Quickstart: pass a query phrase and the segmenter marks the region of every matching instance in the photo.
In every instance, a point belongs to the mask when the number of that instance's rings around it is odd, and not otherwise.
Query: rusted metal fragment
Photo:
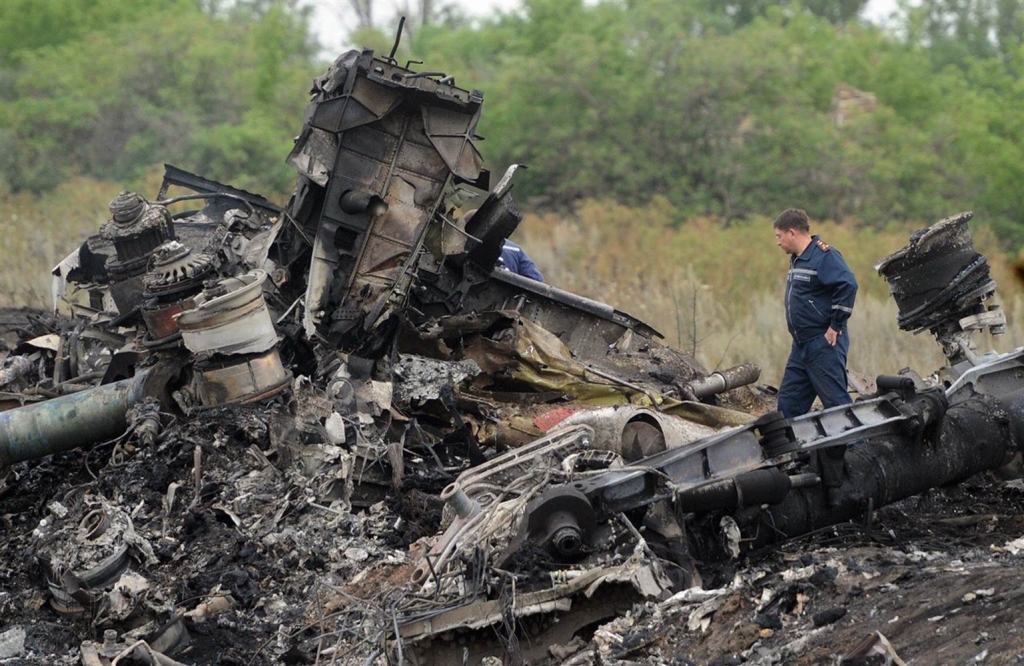
[[[211,407],[232,404],[246,404],[265,400],[278,394],[288,386],[292,379],[292,373],[283,367],[277,349],[270,349],[264,352],[251,354],[224,356],[195,363],[195,386],[196,396],[203,407]]]
[[[195,297],[203,289],[203,281],[213,275],[215,261],[209,255],[195,254],[188,248],[176,241],[168,241],[154,251],[150,269],[143,279],[145,290],[143,295],[142,318],[147,330],[147,337],[143,344],[150,348],[178,341],[181,337],[176,315],[196,307]]]

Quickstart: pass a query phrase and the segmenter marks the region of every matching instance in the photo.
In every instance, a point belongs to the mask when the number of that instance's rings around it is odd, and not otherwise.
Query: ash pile
[[[688,663],[688,659],[787,663],[832,628],[867,595],[858,575],[926,562],[953,567],[954,557],[918,548],[897,562],[876,562],[892,549],[849,558],[818,544],[796,571],[783,543],[809,535],[850,536],[847,526],[869,524],[883,507],[913,530],[900,501],[995,470],[1012,475],[1024,437],[1024,352],[978,354],[968,336],[980,327],[999,328],[1001,313],[982,304],[992,293],[970,245],[964,217],[942,222],[929,238],[954,235],[964,261],[965,287],[933,307],[919,284],[935,254],[910,247],[887,265],[919,324],[938,336],[951,362],[938,376],[878,377],[877,390],[852,404],[787,421],[758,390],[759,369],[748,364],[709,374],[692,358],[659,343],[656,330],[613,307],[495,268],[503,243],[519,224],[512,165],[493,187],[476,144],[483,93],[457,88],[452,77],[416,73],[388,58],[353,51],[342,56],[315,83],[305,123],[288,161],[299,172],[294,196],[284,209],[259,196],[168,166],[156,197],[123,191],[111,201],[109,222],[54,269],[54,297],[72,316],[4,312],[0,382],[0,511],[4,526],[2,578],[0,658],[28,664],[278,664]],[[1009,519],[988,533],[1010,561],[1021,550]],[[850,660],[895,650],[881,633],[863,648],[850,644]],[[1014,600],[980,586],[977,607]],[[871,527],[853,529],[861,543],[873,543]]]

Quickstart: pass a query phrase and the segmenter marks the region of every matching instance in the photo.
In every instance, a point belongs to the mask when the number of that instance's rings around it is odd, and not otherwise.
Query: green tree
[[[57,0],[41,2],[37,0],[5,0],[0,6],[0,62],[16,63],[22,53],[45,47],[59,45],[81,37],[91,32],[104,30],[120,23],[132,21],[167,6],[165,0],[138,0],[130,3],[119,0]]]
[[[303,94],[317,69],[313,62],[315,44],[308,30],[308,14],[298,9],[298,0],[259,0],[206,7],[189,0],[174,0],[119,22],[105,23],[88,14],[85,25],[103,25],[56,43],[19,50],[13,75],[13,99],[1,113],[0,144],[9,148],[8,158],[0,164],[0,175],[15,189],[46,190],[74,173],[122,181],[140,177],[153,164],[168,161],[222,181],[266,182],[278,191],[293,175],[283,161],[301,121]],[[98,12],[116,3],[104,0],[96,3]],[[213,146],[223,147],[223,153],[213,156]]]
[[[969,57],[991,58],[996,57],[1008,59],[1024,41],[1024,5],[1018,0],[923,0],[919,2],[900,0],[899,9],[909,42],[927,45],[933,61],[940,67],[949,64],[964,66]]]
[[[684,216],[714,214],[729,219],[773,212],[798,204],[817,217],[856,218],[878,227],[906,219],[927,223],[967,207],[1002,230],[1008,245],[1018,242],[1004,230],[1021,223],[1019,182],[1022,144],[1020,78],[1013,76],[1014,58],[967,56],[958,68],[938,67],[931,46],[850,21],[852,14],[824,18],[811,2],[772,7],[767,3],[634,3],[527,0],[521,13],[501,16],[481,26],[422,33],[413,55],[458,76],[461,84],[484,89],[488,97],[480,132],[490,139],[483,145],[492,164],[525,163],[534,167],[519,180],[520,194],[563,208],[582,198],[609,197],[634,204],[664,194]],[[843,107],[840,91],[855,91],[853,115]]]
[[[782,6],[795,13],[804,11],[825,19],[834,24],[845,24],[857,18],[867,3],[867,0],[801,0],[789,2]],[[777,0],[727,0],[718,5],[722,11],[733,19],[737,27],[741,27],[760,17],[766,17],[780,6]]]

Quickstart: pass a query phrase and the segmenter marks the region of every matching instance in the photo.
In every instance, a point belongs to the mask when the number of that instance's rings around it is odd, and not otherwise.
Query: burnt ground
[[[440,528],[440,503],[435,497],[451,478],[409,479],[386,500],[351,510],[326,500],[326,486],[343,476],[329,460],[295,461],[278,445],[292,421],[284,395],[262,405],[214,409],[192,419],[168,420],[155,445],[144,445],[132,436],[14,466],[0,483],[0,638],[24,630],[23,648],[8,654],[0,639],[0,664],[79,664],[82,641],[101,640],[104,629],[115,629],[124,638],[153,637],[176,618],[190,636],[169,653],[185,664],[369,664],[393,618],[388,614],[414,567],[413,551]],[[1008,664],[1024,662],[1024,619],[1020,619],[1024,554],[1012,542],[1024,535],[1024,484],[976,478],[956,488],[933,491],[876,512],[868,523],[837,526],[735,562],[703,569],[705,594],[640,605],[554,655],[549,663],[599,664],[836,664],[879,631],[906,664]],[[125,574],[135,575],[136,587],[109,585],[74,609],[55,603],[44,561],[58,556],[77,572],[91,567],[106,553],[89,549],[83,526],[99,507],[119,526],[129,519],[134,533]],[[230,600],[219,612],[197,612],[216,599]],[[887,663],[878,656],[844,661],[850,664]]]
[[[3,629],[25,627],[25,653],[9,664],[77,664],[77,648],[83,640],[99,640],[104,628],[141,625],[163,605],[191,610],[217,589],[231,593],[235,607],[205,623],[186,621],[191,641],[176,658],[193,664],[316,663],[316,648],[334,644],[338,626],[326,621],[406,581],[411,568],[404,539],[393,527],[403,507],[395,505],[341,516],[304,498],[301,489],[264,462],[253,449],[268,444],[264,409],[236,408],[209,415],[201,424],[186,426],[151,449],[136,449],[125,463],[110,459],[117,447],[111,444],[16,465],[0,492],[0,608]],[[573,663],[786,664],[833,664],[876,631],[883,634],[906,664],[1024,663],[1023,556],[1003,547],[1024,533],[1024,493],[1017,484],[978,482],[933,492],[878,511],[870,525],[841,525],[738,562],[704,570],[705,588],[722,592],[709,600],[650,603],[599,629],[588,645],[569,658]],[[60,523],[49,506],[56,500],[69,510],[67,521],[100,495],[130,511],[137,531],[153,544],[153,561],[132,560],[131,569],[150,581],[149,595],[125,622],[104,621],[104,602],[76,616],[55,611],[37,558],[53,546],[41,523]],[[203,451],[199,500],[192,491],[196,449]],[[363,663],[370,652],[364,648],[348,656],[330,652],[341,663]],[[171,483],[182,484],[174,506],[165,511],[166,490]],[[314,642],[322,625],[328,636]]]
[[[979,481],[958,488],[934,491],[878,511],[870,527],[848,524],[814,534],[732,565],[721,567],[705,576],[705,588],[723,587],[725,593],[709,602],[653,605],[640,611],[632,628],[617,632],[632,649],[614,649],[609,652],[644,663],[654,655],[676,663],[711,664],[751,663],[804,665],[837,663],[877,631],[887,638],[895,653],[907,664],[1024,664],[1024,620],[1020,614],[1024,592],[1020,585],[1024,557],[1003,547],[1024,533],[1024,495],[1019,486]],[[862,664],[890,662],[849,659],[841,663]]]

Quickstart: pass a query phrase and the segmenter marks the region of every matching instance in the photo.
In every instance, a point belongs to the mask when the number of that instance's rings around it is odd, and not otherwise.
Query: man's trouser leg
[[[779,396],[779,408],[788,418],[792,418],[787,410],[792,411],[795,417],[808,412],[816,394],[820,398],[825,409],[852,402],[847,389],[846,360],[849,343],[849,337],[844,333],[837,341],[836,346],[830,346],[823,336],[819,336],[801,345],[795,343],[787,366]],[[840,502],[839,488],[842,482],[846,445],[819,450],[818,467],[824,486],[828,489],[828,504],[834,506]]]
[[[849,347],[849,337],[845,332],[838,338],[835,346],[830,346],[823,336],[806,344],[804,348],[804,361],[814,393],[820,398],[824,407],[828,408],[851,403],[852,401],[847,390],[846,360]]]
[[[809,411],[816,395],[805,361],[805,352],[807,343],[802,345],[794,340],[779,390],[778,399],[778,409],[788,419],[803,415]]]

